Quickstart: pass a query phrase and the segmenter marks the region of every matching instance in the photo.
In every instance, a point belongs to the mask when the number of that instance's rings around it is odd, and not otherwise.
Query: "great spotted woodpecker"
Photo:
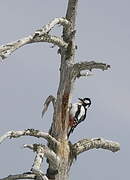
[[[74,130],[78,124],[85,120],[86,116],[87,110],[90,106],[91,105],[91,101],[90,98],[79,98],[80,101],[77,103],[72,104],[70,108],[69,121],[68,136],[69,137],[70,135]]]

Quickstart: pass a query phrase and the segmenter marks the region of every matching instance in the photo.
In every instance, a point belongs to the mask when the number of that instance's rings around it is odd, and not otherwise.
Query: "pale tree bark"
[[[69,120],[69,112],[74,84],[77,78],[84,76],[89,76],[88,71],[92,71],[93,69],[108,70],[111,66],[101,62],[89,61],[75,62],[75,52],[76,48],[75,41],[76,30],[75,28],[76,12],[77,8],[78,0],[68,0],[67,12],[65,18],[56,18],[46,25],[29,36],[7,44],[0,47],[0,55],[3,60],[13,53],[14,51],[27,44],[39,42],[46,42],[51,43],[59,47],[58,53],[61,55],[60,76],[60,80],[58,89],[57,93],[57,97],[50,95],[46,100],[43,106],[42,117],[47,110],[50,103],[52,103],[54,111],[53,116],[52,124],[50,128],[49,133],[42,132],[38,130],[30,129],[18,131],[10,131],[6,133],[0,137],[0,143],[1,143],[8,138],[19,138],[22,136],[33,136],[37,138],[42,138],[47,140],[47,145],[39,144],[35,144],[31,145],[25,144],[24,147],[33,150],[36,154],[33,165],[32,166],[30,172],[25,172],[21,174],[10,175],[4,178],[4,180],[25,179],[34,179],[47,180],[51,179],[60,180],[68,180],[69,176],[69,172],[74,159],[80,154],[84,152],[94,148],[99,149],[99,148],[106,149],[113,152],[120,150],[120,145],[116,142],[106,140],[102,138],[83,139],[74,144],[71,143],[67,137]],[[50,34],[51,30],[56,24],[60,24],[63,28],[63,32],[61,37],[53,36]],[[42,172],[41,167],[42,161],[43,163],[43,158],[46,158],[48,164],[48,168],[46,172]],[[88,70],[87,73],[81,72]]]

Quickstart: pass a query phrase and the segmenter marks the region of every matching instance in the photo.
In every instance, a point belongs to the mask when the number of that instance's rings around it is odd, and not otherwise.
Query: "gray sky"
[[[129,20],[130,14],[130,1],[126,0],[111,0],[107,1],[101,0],[85,0],[87,1],[79,0],[78,14],[77,19],[77,37],[76,42],[78,46],[76,59],[79,61],[84,60],[95,60],[108,63],[112,66],[111,70],[103,72],[101,71],[93,71],[94,76],[84,79],[77,80],[74,91],[73,102],[79,97],[90,97],[92,100],[92,105],[89,110],[87,120],[77,128],[71,137],[73,143],[82,138],[89,137],[101,137],[120,142],[121,146],[120,152],[116,153],[112,153],[108,151],[100,150],[92,150],[79,156],[77,161],[73,165],[70,178],[74,180],[84,179],[95,180],[99,179],[102,180],[130,179],[129,167],[130,157],[129,153],[130,145],[129,139],[130,125],[130,113],[129,109],[130,103],[130,85],[129,81],[130,51],[130,24]],[[33,128],[47,131],[50,126],[52,115],[52,106],[41,121],[41,112],[43,102],[47,96],[51,94],[56,95],[59,78],[59,69],[60,57],[57,53],[57,48],[52,49],[50,44],[40,43],[26,46],[18,50],[3,63],[0,63],[0,118],[1,122],[0,127],[0,135],[10,130],[20,130],[29,128]],[[38,29],[51,20],[56,17],[62,17],[65,15],[67,0],[46,0],[27,0],[20,1],[16,0],[0,0],[0,43],[1,45],[6,43],[28,35]],[[28,143],[42,142],[41,140],[27,137],[11,140],[6,140],[0,147],[0,178],[10,174],[21,173],[30,170],[35,155],[34,153],[22,148],[22,145]],[[57,26],[57,35],[60,32]]]

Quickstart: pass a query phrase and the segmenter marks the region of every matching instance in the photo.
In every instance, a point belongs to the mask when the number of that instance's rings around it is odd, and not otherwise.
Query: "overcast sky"
[[[76,41],[78,48],[76,57],[76,61],[93,60],[110,64],[112,68],[108,71],[101,71],[99,70],[93,71],[93,75],[87,79],[83,78],[76,81],[73,97],[73,101],[76,101],[78,97],[90,97],[92,101],[92,105],[89,110],[87,120],[77,128],[71,137],[72,143],[86,137],[102,137],[110,140],[117,141],[121,144],[121,148],[120,152],[114,153],[103,150],[92,150],[79,156],[77,161],[73,164],[70,175],[71,180],[87,179],[92,180],[121,180],[129,179],[130,175],[129,171],[130,167],[130,142],[129,138],[130,130],[130,113],[129,109],[130,103],[130,75],[129,71],[130,65],[130,0],[111,0],[107,1],[103,0],[79,0],[77,20],[77,36]],[[29,128],[33,128],[47,131],[51,123],[53,110],[51,105],[48,111],[45,115],[42,121],[41,117],[42,105],[47,96],[51,94],[56,95],[59,79],[59,73],[60,57],[57,53],[57,47],[52,49],[50,44],[44,43],[40,43],[26,46],[18,50],[4,62],[0,64],[0,133],[1,135],[7,131],[12,130],[21,130]],[[67,0],[34,0],[0,0],[0,43],[1,45],[26,36],[32,33],[56,17],[64,17],[66,10]],[[25,137],[17,139],[7,140],[0,146],[0,178],[12,174],[25,172],[30,170],[35,154],[28,150],[22,148],[23,144],[30,144],[43,141],[34,138]],[[53,33],[59,34],[61,28],[57,27]]]

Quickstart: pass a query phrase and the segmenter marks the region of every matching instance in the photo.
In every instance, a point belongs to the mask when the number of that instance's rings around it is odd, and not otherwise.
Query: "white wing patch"
[[[78,103],[74,103],[76,104],[72,104],[72,107],[70,111],[70,115],[73,117],[75,117],[75,115],[78,110]],[[80,112],[78,116],[78,121],[85,113],[85,109],[82,105],[80,111]]]
[[[70,111],[70,116],[71,114],[74,118],[76,111],[77,113],[78,107],[77,106],[78,104],[76,102],[74,105],[73,103]]]
[[[82,106],[81,105],[81,110],[79,116],[78,114],[78,119],[80,119],[83,115],[84,117],[85,112],[85,108]]]

